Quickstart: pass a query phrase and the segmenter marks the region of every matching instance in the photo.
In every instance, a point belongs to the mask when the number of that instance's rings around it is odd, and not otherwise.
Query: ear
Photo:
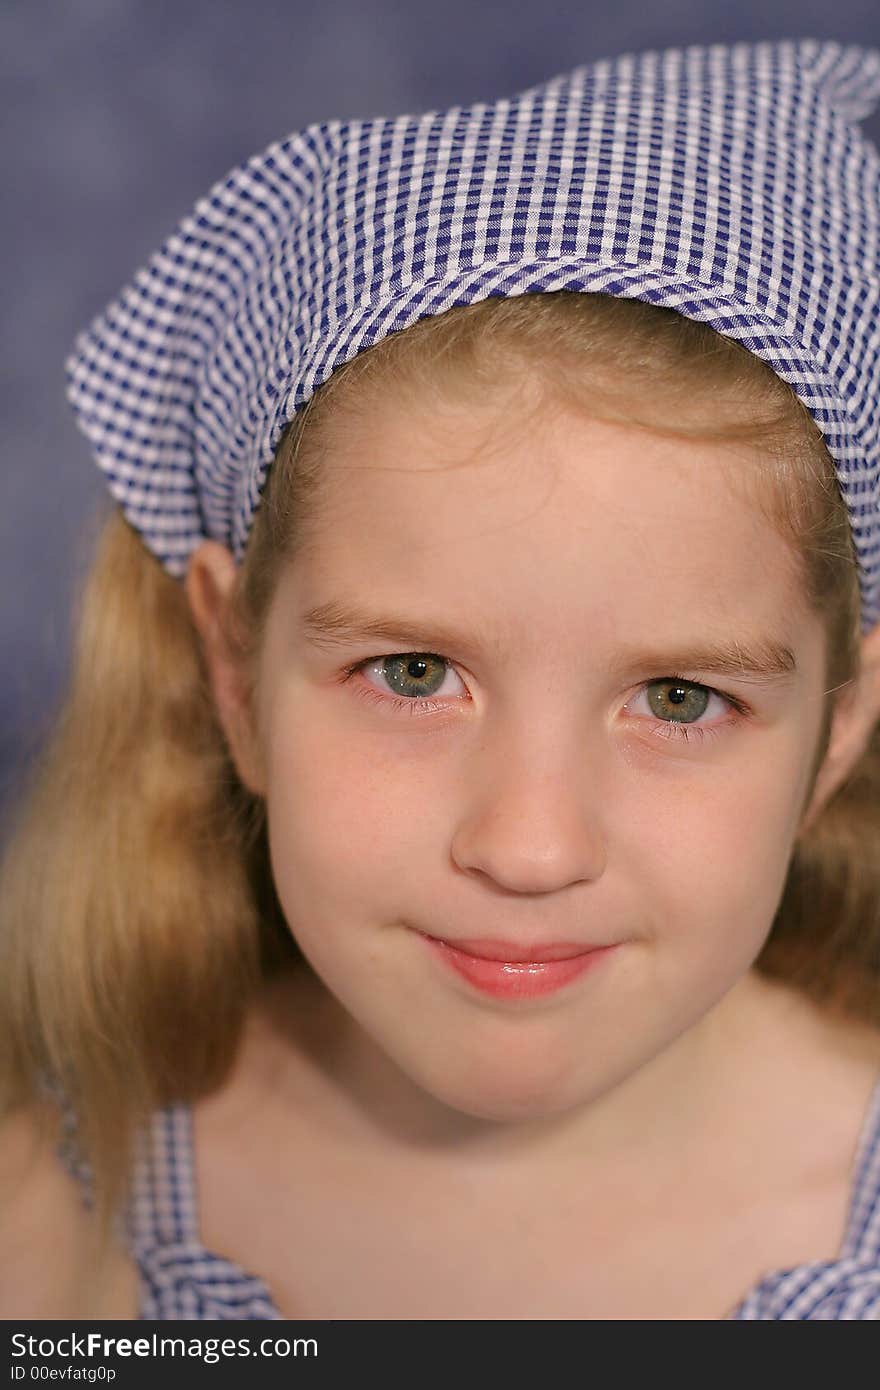
[[[193,620],[200,636],[217,714],[239,777],[245,786],[256,795],[263,795],[265,782],[258,738],[250,698],[244,654],[232,639],[229,618],[229,606],[237,575],[235,562],[229,550],[215,541],[203,541],[192,554],[185,582],[185,589]]]
[[[844,691],[835,708],[828,750],[818,773],[810,802],[800,826],[799,837],[811,826],[834,794],[843,784],[865,752],[872,734],[880,719],[880,623],[862,639],[860,671],[854,683]]]

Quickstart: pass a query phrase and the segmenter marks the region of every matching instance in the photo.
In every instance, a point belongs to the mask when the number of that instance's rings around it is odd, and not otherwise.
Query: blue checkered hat
[[[491,296],[562,290],[602,292],[668,306],[741,342],[793,387],[824,433],[848,508],[861,569],[863,629],[880,618],[880,156],[856,124],[880,102],[880,51],[805,39],[627,55],[585,66],[507,100],[400,118],[318,124],[269,147],[219,182],[112,305],[82,334],[68,363],[69,397],[116,500],[171,575],[184,576],[190,553],[205,535],[224,542],[240,562],[274,450],[287,423],[336,368],[373,343],[425,316]]]

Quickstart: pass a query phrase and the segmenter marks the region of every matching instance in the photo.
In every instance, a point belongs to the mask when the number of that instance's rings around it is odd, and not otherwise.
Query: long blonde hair
[[[78,605],[70,690],[56,725],[34,767],[0,869],[0,1105],[5,1112],[39,1100],[49,1083],[62,1086],[78,1117],[81,1149],[88,1159],[103,1233],[127,1197],[134,1133],[159,1104],[194,1101],[222,1084],[233,1062],[244,1020],[261,981],[301,959],[277,901],[270,871],[263,804],[240,784],[215,715],[204,663],[183,586],[165,572],[116,508],[109,510]],[[816,426],[793,392],[753,355],[706,326],[638,300],[564,292],[488,300],[427,319],[383,341],[335,373],[289,427],[278,449],[237,579],[231,627],[255,654],[281,567],[321,524],[321,450],[338,401],[366,409],[372,391],[484,392],[519,367],[551,375],[554,390],[591,413],[680,437],[758,444],[766,466],[742,483],[797,551],[807,600],[827,625],[826,692],[854,680],[859,661],[859,588],[851,532],[828,452]],[[776,918],[756,967],[766,975],[789,980],[831,1011],[880,1024],[880,740],[876,731],[865,757],[796,848]],[[813,776],[826,750],[834,696],[830,694]],[[37,1108],[48,1128],[52,1107]]]

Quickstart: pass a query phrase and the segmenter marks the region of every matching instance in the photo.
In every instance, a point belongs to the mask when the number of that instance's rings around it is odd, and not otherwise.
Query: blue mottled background
[[[880,0],[739,0],[668,0],[654,7],[637,0],[601,4],[496,4],[478,0],[318,0],[84,0],[0,0],[3,195],[0,246],[5,273],[0,335],[3,449],[3,505],[0,511],[0,813],[13,809],[20,780],[62,698],[69,660],[72,599],[86,563],[95,512],[105,501],[104,487],[64,399],[63,361],[76,333],[108,302],[218,177],[238,162],[294,129],[325,119],[387,115],[503,96],[584,62],[627,51],[693,43],[813,37],[880,46]],[[874,115],[864,127],[880,144],[880,119]]]

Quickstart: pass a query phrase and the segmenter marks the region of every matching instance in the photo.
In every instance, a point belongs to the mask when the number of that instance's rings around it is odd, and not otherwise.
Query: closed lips
[[[574,942],[560,942],[526,945],[494,940],[453,940],[436,937],[429,937],[438,943],[479,959],[510,963],[540,963],[574,958],[602,948],[602,944],[592,945]]]

